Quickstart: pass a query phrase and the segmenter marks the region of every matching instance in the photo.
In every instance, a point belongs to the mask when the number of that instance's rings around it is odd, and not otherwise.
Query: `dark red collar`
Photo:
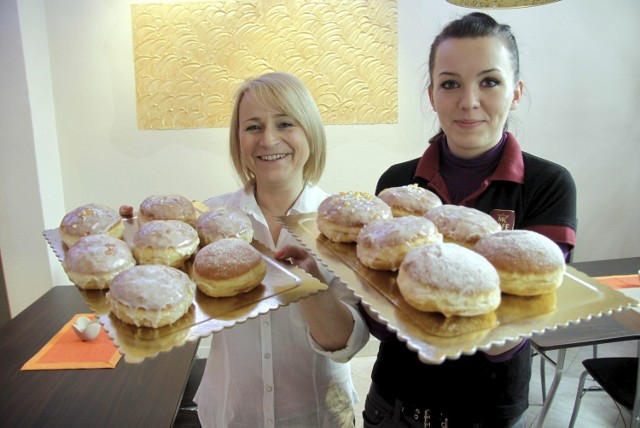
[[[505,144],[504,150],[499,163],[495,171],[488,179],[490,181],[495,180],[510,181],[522,184],[524,181],[524,163],[521,149],[516,139],[511,133],[507,132],[507,138]],[[432,182],[439,173],[442,135],[439,135],[430,140],[429,145],[417,165],[415,176],[423,179]]]

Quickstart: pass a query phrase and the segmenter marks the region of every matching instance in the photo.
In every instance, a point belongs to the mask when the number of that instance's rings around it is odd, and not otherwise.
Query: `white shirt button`
[[[268,386],[264,389],[268,392],[272,392],[273,390],[274,389],[270,386]]]
[[[270,359],[271,355],[270,353],[265,353],[264,356],[265,359]]]

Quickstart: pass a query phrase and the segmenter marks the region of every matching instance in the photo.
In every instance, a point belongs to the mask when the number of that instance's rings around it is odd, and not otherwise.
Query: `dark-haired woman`
[[[504,229],[527,229],[541,233],[556,242],[567,256],[576,242],[576,191],[573,179],[565,168],[522,151],[514,136],[505,130],[509,112],[516,109],[522,95],[517,44],[509,26],[499,24],[487,14],[472,13],[448,24],[432,43],[429,59],[429,83],[427,89],[430,102],[439,119],[441,132],[431,139],[428,148],[420,158],[392,166],[379,179],[376,194],[386,188],[415,183],[438,194],[444,203],[473,207],[489,214],[500,221]],[[371,332],[382,341],[372,374],[372,382],[363,413],[365,427],[429,426],[434,427],[524,427],[531,373],[531,352],[528,340],[517,340],[438,365],[425,364],[386,328],[367,317]]]

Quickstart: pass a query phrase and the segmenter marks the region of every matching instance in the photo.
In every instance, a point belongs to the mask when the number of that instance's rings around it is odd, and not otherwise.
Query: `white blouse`
[[[365,323],[357,308],[357,300],[351,291],[319,264],[322,271],[330,285],[330,289],[349,309],[354,319],[354,328],[345,348],[334,352],[324,351],[311,337],[302,311],[298,304],[291,304],[212,335],[211,348],[202,380],[195,397],[200,421],[204,427],[275,427],[279,428],[322,427],[352,427],[354,419],[353,406],[358,400],[351,378],[349,361],[368,341],[369,333]],[[255,199],[253,190],[242,190],[212,198],[204,202],[211,207],[225,205],[239,208],[250,216],[254,230],[254,237],[274,251],[288,244],[300,244],[284,227],[275,247],[266,221]],[[316,186],[307,186],[288,214],[315,212],[319,204],[329,195]]]

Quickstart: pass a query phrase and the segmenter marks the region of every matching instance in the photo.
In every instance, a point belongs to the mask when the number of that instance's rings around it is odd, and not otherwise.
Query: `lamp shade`
[[[451,4],[462,7],[478,9],[505,9],[520,8],[544,5],[547,4],[554,3],[561,0],[446,0]]]

